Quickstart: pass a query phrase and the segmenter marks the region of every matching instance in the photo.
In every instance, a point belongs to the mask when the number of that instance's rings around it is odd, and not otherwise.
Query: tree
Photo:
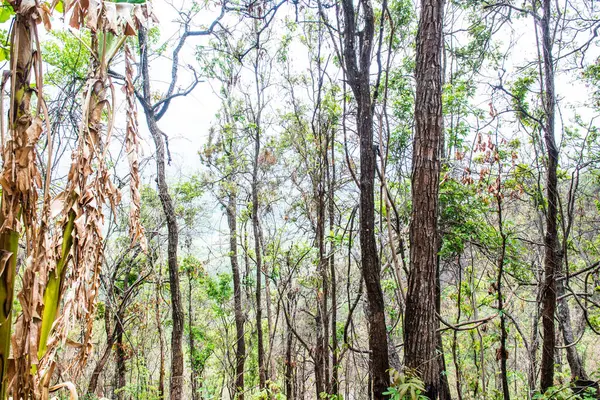
[[[438,231],[438,201],[440,170],[440,153],[443,133],[441,72],[443,0],[422,0],[421,11],[417,36],[416,68],[415,133],[413,144],[412,187],[412,206],[410,228],[410,268],[404,326],[405,352],[405,367],[415,370],[425,384],[426,396],[436,400],[440,394],[440,373],[437,329],[439,325],[436,310]]]
[[[172,311],[173,327],[171,338],[171,364],[170,395],[172,400],[182,399],[183,393],[183,344],[184,314],[182,305],[177,255],[179,234],[177,221],[172,197],[169,191],[166,179],[165,161],[170,158],[165,135],[158,125],[158,121],[165,115],[173,99],[190,93],[198,85],[199,79],[195,76],[189,87],[184,91],[175,91],[178,80],[179,68],[178,60],[180,51],[189,37],[210,35],[224,14],[225,4],[221,13],[207,30],[190,30],[190,19],[199,11],[180,12],[183,22],[183,31],[173,52],[171,81],[163,99],[153,103],[150,84],[147,31],[143,27],[139,29],[140,65],[142,84],[142,92],[136,94],[144,110],[147,124],[156,148],[157,184],[169,234],[168,245],[168,261]]]
[[[367,316],[369,327],[370,366],[372,374],[372,392],[375,400],[385,398],[384,393],[390,385],[387,330],[385,320],[385,310],[383,294],[380,281],[380,267],[375,236],[375,218],[374,185],[376,161],[376,154],[373,143],[373,114],[376,97],[371,94],[370,74],[371,60],[375,34],[375,19],[372,3],[368,0],[361,0],[359,4],[364,25],[360,31],[356,21],[358,11],[351,0],[343,0],[342,4],[343,26],[343,61],[348,82],[353,92],[357,108],[357,131],[360,141],[360,228],[361,268],[367,294],[368,306]]]
[[[556,276],[562,262],[559,245],[558,228],[558,179],[557,174],[559,154],[555,139],[555,111],[556,103],[554,85],[554,64],[552,52],[552,37],[550,29],[551,19],[551,0],[542,0],[543,14],[540,23],[543,63],[545,96],[544,103],[545,118],[544,125],[544,140],[547,154],[546,191],[547,210],[546,215],[546,232],[544,238],[545,253],[544,258],[544,272],[545,278],[542,296],[543,312],[542,310],[543,341],[540,384],[543,393],[554,384],[554,354],[556,345],[555,330],[555,317],[557,304],[556,285]]]
[[[210,168],[210,173],[208,185],[212,187],[215,196],[225,211],[229,233],[229,256],[233,281],[236,336],[234,392],[239,400],[243,400],[245,391],[244,368],[246,357],[246,343],[244,326],[246,318],[244,310],[243,291],[240,269],[238,246],[240,237],[238,233],[238,201],[241,188],[239,183],[240,175],[246,171],[245,158],[239,156],[243,153],[245,141],[241,133],[238,121],[242,112],[241,102],[232,95],[239,81],[241,65],[236,60],[230,59],[223,60],[217,55],[215,59],[211,61],[203,59],[208,76],[217,80],[222,86],[220,91],[222,120],[216,130],[216,137],[210,139],[201,156],[202,161]],[[233,46],[224,37],[221,42],[229,51],[233,51]]]

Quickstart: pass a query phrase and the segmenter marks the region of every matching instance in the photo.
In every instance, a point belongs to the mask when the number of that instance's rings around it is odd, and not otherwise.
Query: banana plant
[[[142,22],[138,17],[152,14],[150,9],[140,13],[135,8],[147,4],[140,0],[111,2],[102,0],[70,1],[63,11],[69,14],[71,28],[90,29],[92,35],[90,76],[84,92],[83,119],[65,191],[53,199],[49,198],[50,173],[42,180],[35,150],[41,134],[50,132],[48,117],[43,121],[44,112],[31,115],[30,99],[42,97],[41,56],[32,56],[38,39],[36,15],[42,15],[46,29],[50,28],[49,6],[32,1],[3,0],[15,10],[11,40],[10,67],[10,83],[11,103],[7,135],[0,129],[3,152],[3,168],[0,175],[2,191],[0,224],[0,400],[5,400],[9,394],[14,398],[32,399],[47,398],[50,391],[75,388],[67,381],[51,387],[52,373],[56,366],[55,355],[59,345],[65,341],[73,315],[83,315],[86,327],[78,358],[80,365],[84,365],[91,346],[91,331],[102,256],[103,206],[109,204],[114,213],[120,194],[112,183],[105,161],[106,150],[109,146],[114,119],[112,102],[114,90],[108,80],[108,66],[125,42],[125,36],[135,34],[135,27]],[[25,263],[21,276],[19,300],[22,310],[15,322],[15,334],[11,339],[12,317],[17,257],[21,232],[25,240]],[[47,227],[52,226],[58,213],[62,235],[53,236]],[[51,171],[52,139],[48,138],[46,171]],[[13,364],[8,375],[8,358],[12,351]],[[31,84],[30,73],[36,71],[35,85]],[[38,193],[43,193],[41,213],[39,208]],[[144,232],[136,227],[136,238],[140,239]],[[106,114],[109,120],[105,131],[102,121]],[[136,190],[139,180],[132,182],[132,190]],[[75,292],[65,297],[68,290]],[[0,127],[4,125],[0,117]]]
[[[81,147],[94,147],[94,142],[100,138],[103,133],[99,131],[101,124],[101,118],[108,104],[107,95],[109,85],[107,71],[111,62],[123,46],[127,37],[127,25],[132,25],[133,6],[147,4],[146,0],[118,0],[114,2],[95,0],[98,4],[91,8],[101,10],[103,6],[108,11],[99,13],[105,17],[100,19],[92,32],[92,45],[90,49],[91,53],[93,70],[86,90],[84,107],[87,111],[84,122]],[[81,227],[76,227],[75,220],[81,216],[74,210],[85,210],[85,204],[77,204],[82,199],[77,199],[77,183],[80,190],[84,190],[88,184],[89,174],[80,173],[76,181],[67,190],[65,197],[69,199],[65,204],[65,215],[69,216],[64,224],[61,251],[60,257],[55,270],[50,274],[44,295],[44,312],[42,318],[40,338],[38,348],[38,358],[41,359],[46,353],[47,345],[58,311],[65,278],[65,268],[74,243],[73,237],[77,235]],[[81,164],[92,164],[92,159],[81,158],[77,161],[80,171],[91,171],[91,168],[81,168]],[[99,172],[106,167],[100,155],[98,166]],[[110,120],[106,140],[110,139],[110,130],[113,124]],[[86,137],[93,138],[85,144]],[[132,5],[124,8],[123,4]],[[94,151],[101,152],[98,147]],[[117,12],[112,11],[113,6]]]

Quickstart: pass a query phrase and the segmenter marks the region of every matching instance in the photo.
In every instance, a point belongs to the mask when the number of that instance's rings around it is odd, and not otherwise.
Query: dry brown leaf
[[[43,23],[46,30],[49,31],[52,29],[50,17],[52,12],[49,7],[47,3],[43,3],[38,9],[40,15]]]
[[[116,7],[116,3],[106,2],[105,1],[104,6],[105,11],[104,16],[106,24],[107,30],[114,34],[118,34],[118,16]]]
[[[89,0],[88,12],[87,25],[91,30],[96,30],[98,25],[98,19],[100,15],[101,11],[101,4],[99,0]]]
[[[79,2],[78,2],[74,4],[73,11],[71,17],[69,21],[69,25],[75,29],[79,29],[83,24],[83,11],[81,7]]]

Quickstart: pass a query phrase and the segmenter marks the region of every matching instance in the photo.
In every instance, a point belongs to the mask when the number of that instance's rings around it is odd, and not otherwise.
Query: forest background
[[[0,236],[0,397],[26,398],[205,399],[452,399],[544,399],[597,398],[600,367],[600,241],[600,151],[597,126],[600,109],[600,2],[581,0],[474,1],[470,0],[213,1],[60,1],[4,0],[0,9],[0,57],[2,61],[2,212]]]

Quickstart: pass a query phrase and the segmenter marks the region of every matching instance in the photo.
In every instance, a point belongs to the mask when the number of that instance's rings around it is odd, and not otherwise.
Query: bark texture
[[[431,399],[437,399],[440,394],[440,364],[437,353],[438,345],[437,329],[439,325],[436,313],[436,299],[438,232],[438,201],[440,166],[440,145],[443,133],[441,71],[443,0],[422,0],[417,40],[416,67],[416,91],[415,118],[416,128],[413,149],[412,180],[412,208],[410,226],[410,268],[404,326],[405,358],[405,366],[416,371],[425,384],[427,396]]]
[[[256,267],[256,313],[257,335],[257,342],[259,377],[259,386],[262,390],[266,385],[267,375],[265,361],[262,322],[262,267],[261,234],[258,215],[259,210],[258,187],[258,167],[260,152],[260,133],[257,127],[255,142],[255,153],[252,180],[252,227],[253,227]]]
[[[244,367],[246,350],[244,332],[244,314],[242,308],[242,292],[239,269],[237,245],[237,196],[234,188],[229,195],[227,207],[227,216],[230,234],[229,236],[230,246],[230,258],[233,278],[234,294],[235,319],[236,333],[236,363],[235,392],[238,400],[244,400]]]
[[[544,261],[544,283],[542,295],[542,315],[543,339],[541,369],[541,377],[540,381],[542,392],[554,385],[554,353],[556,344],[555,329],[555,317],[557,301],[556,290],[556,276],[561,264],[561,257],[559,249],[558,228],[558,182],[557,173],[559,152],[555,142],[555,104],[554,81],[554,69],[552,51],[552,39],[550,27],[551,0],[543,0],[543,16],[540,21],[540,25],[542,33],[542,46],[545,94],[544,103],[545,112],[544,141],[546,149],[547,162],[546,183],[546,198],[547,202],[546,217],[546,231],[544,239],[545,252]]]

